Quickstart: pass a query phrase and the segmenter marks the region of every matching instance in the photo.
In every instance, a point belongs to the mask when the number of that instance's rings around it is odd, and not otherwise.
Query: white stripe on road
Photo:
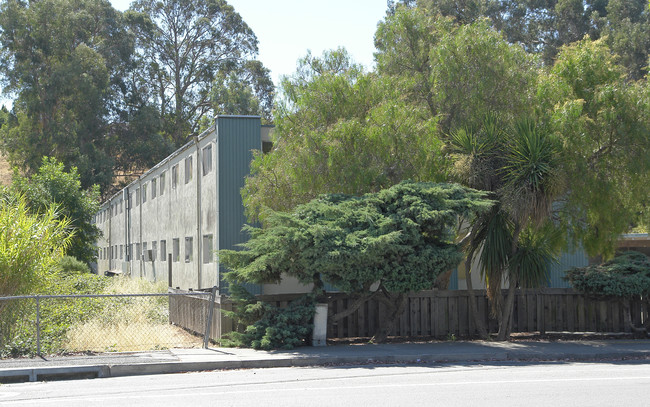
[[[633,380],[646,380],[650,382],[650,376],[633,376],[629,377],[607,377],[540,379],[508,380],[470,381],[415,383],[391,384],[374,384],[350,386],[306,387],[285,388],[247,389],[242,389],[227,391],[216,389],[212,391],[178,393],[176,389],[162,394],[160,389],[156,390],[159,394],[118,395],[104,394],[100,396],[80,396],[50,397],[46,399],[12,400],[8,401],[17,404],[30,404],[39,403],[44,404],[59,403],[63,401],[72,402],[84,401],[89,402],[104,402],[111,400],[127,399],[131,400],[160,398],[165,399],[183,397],[226,395],[249,394],[255,394],[282,391],[286,392],[323,391],[332,391],[344,389],[378,389],[393,388],[416,387],[420,388],[425,387],[456,386],[482,385],[537,383],[566,382],[620,381]],[[251,384],[251,386],[260,386],[260,384]],[[277,385],[282,383],[273,383]]]

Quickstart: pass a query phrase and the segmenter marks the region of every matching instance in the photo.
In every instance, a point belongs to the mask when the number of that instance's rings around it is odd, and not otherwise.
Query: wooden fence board
[[[366,309],[368,305],[366,301],[359,309],[357,313],[358,317],[358,323],[355,334],[358,337],[364,337],[368,336],[367,330],[366,317]]]
[[[458,307],[458,303],[459,297],[449,297],[448,300],[449,309],[448,313],[449,317],[449,334],[459,335],[459,328]]]
[[[612,312],[611,319],[612,323],[612,327],[611,332],[622,332],[623,330],[620,323],[621,317],[620,319],[620,314],[619,303],[615,302],[610,305]]]
[[[566,297],[567,322],[567,331],[574,332],[576,326],[575,322],[576,318],[576,311],[574,303],[574,295],[569,293]]]
[[[409,336],[417,336],[421,335],[420,329],[421,325],[420,314],[420,302],[419,298],[409,298],[410,313],[409,324],[410,322],[409,331]]]
[[[468,296],[468,331],[470,336],[473,336],[477,334],[477,330],[474,315],[472,315],[471,306],[472,298]],[[475,296],[473,300],[475,307],[476,305],[476,309],[478,309],[478,302],[476,297]]]
[[[336,337],[341,338],[345,337],[344,331],[345,329],[344,325],[346,321],[344,317],[343,319],[338,320],[336,326],[337,331],[336,332]],[[337,312],[342,312],[340,311],[344,310],[343,305],[343,300],[341,299],[336,300]]]
[[[586,322],[586,310],[585,301],[584,297],[581,296],[577,298],[578,308],[577,306],[578,320],[578,332],[585,332],[587,327]]]
[[[458,332],[460,336],[466,337],[470,334],[469,327],[469,305],[468,303],[469,299],[466,295],[462,297],[459,297],[458,304],[458,318],[459,322],[458,327]]]
[[[598,332],[607,332],[609,327],[608,314],[608,310],[607,303],[604,301],[599,301],[598,313],[599,315],[598,327],[597,328]]]
[[[516,317],[515,322],[513,325],[513,332],[521,332],[527,330],[526,317],[526,306],[525,304],[526,300],[526,296],[524,292],[520,292],[516,297],[515,306],[516,304],[516,314],[515,312]]]
[[[358,325],[358,311],[356,311],[347,317],[346,331],[346,337],[357,337],[358,335],[357,329]],[[350,298],[345,301],[346,305],[346,309],[352,301]]]
[[[421,327],[422,331],[421,332],[423,336],[431,336],[432,334],[431,330],[430,307],[430,298],[424,297],[420,297],[420,309],[421,313],[420,318]]]
[[[439,306],[438,299],[434,297],[429,297],[430,305],[430,314],[431,336],[438,337],[440,329]]]
[[[536,295],[528,291],[526,295],[526,299],[527,313],[526,317],[527,319],[526,330],[530,332],[537,330],[536,319]]]
[[[437,334],[435,335],[438,337],[446,337],[449,332],[449,327],[448,304],[448,297],[443,297],[441,298],[437,298],[438,312],[438,321],[439,321]]]
[[[556,317],[555,320],[556,328],[553,330],[558,331],[566,331],[566,324],[565,326],[566,319],[566,308],[564,305],[566,301],[566,295],[558,295],[554,296],[555,300],[554,302],[555,312]]]

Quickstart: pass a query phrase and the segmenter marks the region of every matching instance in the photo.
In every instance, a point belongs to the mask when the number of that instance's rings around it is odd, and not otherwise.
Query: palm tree
[[[557,234],[549,223],[551,204],[561,191],[558,149],[553,139],[541,131],[532,119],[519,120],[511,129],[505,128],[494,114],[487,114],[479,129],[462,129],[452,132],[449,138],[451,151],[455,159],[455,173],[463,183],[474,188],[489,191],[495,203],[493,210],[471,220],[466,245],[468,256],[466,263],[468,272],[474,256],[479,255],[482,274],[486,281],[487,292],[493,314],[498,318],[499,324],[498,340],[505,340],[510,334],[515,291],[517,287],[535,287],[546,281],[546,266],[555,254]],[[506,298],[502,299],[501,288],[505,281],[509,286]],[[480,334],[487,337],[487,331],[475,317]],[[472,298],[471,278],[468,273],[468,289]],[[476,316],[475,303],[471,300],[472,311]]]

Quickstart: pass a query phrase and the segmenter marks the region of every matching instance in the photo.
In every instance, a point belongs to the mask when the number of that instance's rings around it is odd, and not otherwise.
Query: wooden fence
[[[202,336],[205,335],[206,329],[210,325],[210,338],[215,339],[220,338],[222,334],[232,331],[233,327],[232,321],[223,315],[222,310],[232,310],[232,303],[226,296],[216,296],[213,306],[213,310],[211,322],[208,322],[209,314],[209,307],[211,304],[211,296],[184,295],[180,296],[175,295],[169,297],[169,316],[170,322]],[[182,290],[174,290],[170,291],[177,294],[185,292]]]
[[[626,332],[624,306],[618,301],[605,301],[589,299],[571,289],[555,289],[520,290],[516,293],[512,332]],[[399,319],[391,335],[403,337],[423,337],[446,338],[452,335],[459,337],[471,337],[478,334],[473,320],[470,315],[468,292],[464,290],[444,291],[433,290],[410,294],[406,309]],[[368,301],[358,310],[335,323],[331,316],[346,309],[353,301],[341,293],[329,293],[328,298],[328,338],[340,338],[371,337],[387,313],[384,304],[375,300]],[[170,299],[170,321],[203,335],[204,331],[208,298],[184,297],[175,301],[173,313]],[[210,336],[215,339],[234,328],[231,321],[223,317],[221,308],[231,309],[232,305],[226,297],[217,297]],[[497,332],[497,321],[491,317],[485,290],[475,290],[475,298],[479,315],[490,332]],[[642,302],[631,302],[630,313],[633,323],[637,326],[648,319],[648,310]],[[260,299],[282,307],[300,295],[262,295]]]
[[[604,301],[589,299],[571,289],[550,289],[518,290],[516,294],[512,332],[624,332],[630,328],[626,326],[623,305],[618,301]],[[466,290],[443,291],[434,290],[415,293],[409,296],[407,307],[399,319],[391,335],[403,337],[427,337],[444,338],[454,335],[458,337],[471,337],[478,334],[469,307],[469,294]],[[385,305],[375,300],[368,301],[358,310],[349,316],[335,322],[331,317],[335,314],[346,309],[351,300],[345,294],[331,293],[328,299],[328,338],[371,337],[387,314]],[[498,328],[496,319],[490,317],[489,304],[484,290],[475,290],[475,299],[479,315],[490,332],[496,332]],[[648,318],[648,311],[643,303],[633,302],[630,307],[632,322],[638,326]],[[292,298],[287,296],[264,296],[265,300],[280,305]]]

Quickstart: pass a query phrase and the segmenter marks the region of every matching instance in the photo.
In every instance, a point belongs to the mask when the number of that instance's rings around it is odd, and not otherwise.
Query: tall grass
[[[87,351],[101,352],[108,351],[130,351],[160,349],[176,347],[195,347],[201,345],[201,339],[169,323],[168,296],[148,297],[69,298],[41,299],[40,313],[41,325],[41,353],[50,354]],[[64,295],[75,294],[139,294],[166,293],[167,289],[164,283],[154,283],[141,279],[122,277],[109,278],[90,274],[63,276],[52,289],[51,293]],[[0,356],[32,355],[36,353],[35,300],[21,300],[21,308],[24,312],[24,317],[15,326],[15,335],[0,348]]]
[[[65,346],[67,351],[127,351],[157,349],[173,347],[192,347],[201,345],[200,339],[175,326],[169,324],[169,305],[168,297],[119,297],[115,298],[102,299],[102,310],[91,317],[73,324],[67,332],[67,338]],[[123,277],[114,277],[104,291],[105,294],[138,294],[165,293],[168,289],[164,283],[153,283],[143,279]]]

